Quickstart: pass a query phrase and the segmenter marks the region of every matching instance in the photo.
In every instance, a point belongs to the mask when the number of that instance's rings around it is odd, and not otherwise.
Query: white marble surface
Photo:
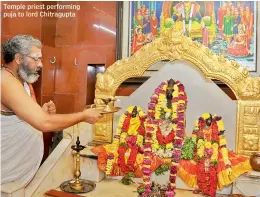
[[[128,185],[124,185],[119,181],[121,180],[115,180],[108,178],[106,178],[106,179],[98,183],[96,183],[96,187],[95,190],[85,194],[81,194],[81,196],[90,197],[138,197],[138,193],[136,192],[138,185],[133,183],[134,184]],[[186,190],[177,189],[176,196],[174,197],[201,197],[204,195],[200,194],[193,194],[192,191]],[[217,197],[224,197],[221,195],[217,195]],[[45,197],[47,197],[46,194]]]
[[[233,189],[232,193],[235,194],[242,194],[246,196],[253,196],[260,197],[260,172],[252,171],[251,172],[240,176],[233,184]]]
[[[94,159],[85,157],[81,157],[81,178],[84,179],[96,182],[99,182],[104,179],[105,175],[102,171],[98,169],[97,160],[98,159]]]

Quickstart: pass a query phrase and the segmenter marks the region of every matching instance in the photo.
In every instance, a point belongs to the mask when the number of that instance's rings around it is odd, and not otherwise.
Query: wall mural
[[[160,32],[162,32],[169,28],[173,28],[177,30],[183,30],[186,34],[186,35],[208,47],[217,55],[224,55],[224,57],[230,60],[234,60],[251,71],[256,71],[256,31],[257,3],[254,1],[200,1],[196,2],[184,1],[134,1],[130,3],[129,40],[129,54],[133,55],[137,51],[143,46],[158,37],[160,37]]]

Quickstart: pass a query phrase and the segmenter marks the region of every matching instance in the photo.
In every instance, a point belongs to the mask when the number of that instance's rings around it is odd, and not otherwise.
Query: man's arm
[[[52,114],[52,115],[45,113],[42,109],[26,92],[22,84],[16,79],[8,73],[2,73],[1,87],[2,103],[14,112],[18,117],[37,129],[44,132],[61,130],[82,121],[88,122],[92,124],[95,123],[100,115],[96,111],[86,110],[82,112],[70,114]]]

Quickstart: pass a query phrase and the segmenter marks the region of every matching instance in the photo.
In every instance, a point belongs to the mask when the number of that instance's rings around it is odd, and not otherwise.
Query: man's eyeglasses
[[[36,62],[42,61],[42,57],[36,57],[28,56],[28,55],[26,56],[31,58]]]

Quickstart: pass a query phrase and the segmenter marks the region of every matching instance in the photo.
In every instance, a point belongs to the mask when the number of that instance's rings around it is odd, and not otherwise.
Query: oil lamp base
[[[86,193],[91,191],[95,189],[96,185],[94,182],[82,179],[80,179],[80,183],[76,183],[75,180],[71,180],[63,182],[60,186],[60,189],[65,192],[72,193]]]

